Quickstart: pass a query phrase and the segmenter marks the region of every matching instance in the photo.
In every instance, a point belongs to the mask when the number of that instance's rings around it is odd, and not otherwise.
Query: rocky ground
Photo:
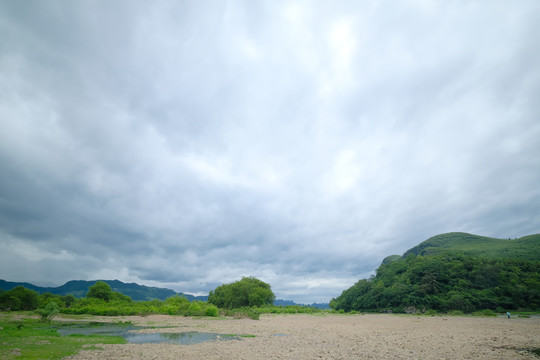
[[[146,332],[187,332],[191,331],[255,336],[223,341],[212,341],[191,345],[151,344],[101,345],[102,350],[84,350],[68,359],[273,359],[522,359],[539,359],[525,349],[540,348],[540,318],[529,318],[428,317],[388,315],[326,315],[263,315],[260,320],[238,319],[189,318],[185,317],[163,316],[108,318],[109,321],[131,321],[135,324],[149,326],[170,326],[164,329],[147,329]]]

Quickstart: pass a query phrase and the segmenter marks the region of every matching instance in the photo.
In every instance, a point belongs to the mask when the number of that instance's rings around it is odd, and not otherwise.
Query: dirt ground
[[[164,329],[149,329],[145,332],[187,332],[191,331],[256,336],[224,341],[211,341],[190,345],[152,344],[102,345],[103,350],[84,350],[68,359],[276,359],[522,359],[539,359],[525,349],[540,348],[540,318],[517,318],[429,317],[386,315],[263,315],[260,320],[242,319],[223,319],[159,316],[108,318],[108,321],[131,321],[135,324],[149,326],[172,326]]]

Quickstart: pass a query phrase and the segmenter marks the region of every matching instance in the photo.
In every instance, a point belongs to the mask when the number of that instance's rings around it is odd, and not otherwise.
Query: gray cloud
[[[401,5],[372,2],[307,3],[301,2],[122,2],[54,2],[0,2],[0,210],[0,275],[8,280],[61,283],[71,279],[114,278],[202,294],[221,284],[251,275],[270,282],[278,297],[304,302],[327,301],[360,278],[369,276],[385,256],[402,252],[433,235],[449,231],[466,231],[493,237],[520,237],[540,230],[540,142],[539,106],[536,97],[540,92],[539,5],[533,1],[510,5],[505,2],[435,4],[411,1]]]

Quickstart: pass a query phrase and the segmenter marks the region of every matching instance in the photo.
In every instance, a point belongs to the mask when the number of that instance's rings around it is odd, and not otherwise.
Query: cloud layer
[[[178,2],[8,1],[0,3],[0,275],[7,280],[60,284],[71,279],[115,278],[192,293],[206,293],[220,284],[253,275],[271,284],[278,297],[303,302],[328,301],[360,278],[369,276],[387,255],[400,253],[433,235],[453,230],[505,238],[540,232],[540,44],[540,5],[537,1],[474,3],[408,1],[398,4],[388,2],[194,1]]]

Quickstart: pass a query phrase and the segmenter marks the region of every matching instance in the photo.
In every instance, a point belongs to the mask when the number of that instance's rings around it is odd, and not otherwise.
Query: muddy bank
[[[169,327],[142,330],[148,332],[207,332],[248,336],[232,341],[211,341],[193,345],[147,344],[102,345],[103,350],[84,350],[69,359],[223,359],[522,359],[539,359],[530,353],[522,350],[529,348],[540,348],[540,318],[524,319],[453,317],[429,317],[382,315],[263,315],[260,320],[240,319],[206,319],[164,316],[102,318],[109,321],[130,321],[137,325],[158,327],[163,326]]]

